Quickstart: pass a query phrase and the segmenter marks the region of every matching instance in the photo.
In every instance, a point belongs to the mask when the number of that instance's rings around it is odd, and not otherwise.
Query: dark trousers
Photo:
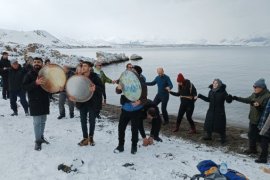
[[[97,116],[97,112],[96,112],[92,109],[86,106],[82,106],[80,109],[80,112],[81,126],[83,134],[83,138],[89,138],[87,137],[92,136],[94,135],[95,125],[95,121]],[[89,115],[89,136],[88,136],[87,119],[87,115]]]
[[[270,138],[263,136],[261,136],[261,142],[260,144],[261,148],[261,152],[260,159],[267,160],[268,156],[268,150],[270,139]]]
[[[10,104],[11,108],[14,112],[18,112],[17,107],[17,97],[21,98],[20,99],[20,102],[24,109],[25,113],[28,113],[28,107],[29,107],[28,103],[26,99],[26,92],[22,90],[19,90],[15,91],[10,91]]]
[[[140,135],[143,137],[141,138],[146,138],[146,136],[143,122],[144,120],[142,117],[138,119],[138,129],[140,133]]]
[[[9,98],[9,92],[8,88],[9,84],[8,81],[8,77],[2,77],[3,84],[1,85],[3,85],[2,90],[2,96],[4,99]]]
[[[177,120],[177,124],[180,125],[184,115],[186,112],[186,117],[191,127],[191,128],[195,128],[195,125],[193,120],[192,117],[194,110],[194,104],[193,102],[187,103],[185,103],[181,102],[179,109]]]
[[[127,126],[130,120],[131,122],[131,126],[132,136],[131,140],[132,142],[132,146],[137,146],[138,138],[138,127],[139,119],[141,115],[141,110],[137,111],[129,112],[122,109],[122,111],[120,117],[118,128],[118,132],[119,146],[124,146],[125,140],[125,131]]]
[[[106,90],[105,85],[104,83],[104,88],[102,92],[102,94],[105,101],[106,99]]]
[[[161,101],[161,109],[164,121],[167,122],[169,122],[169,119],[167,110],[167,106],[169,99],[169,94],[161,95],[157,94],[154,99],[153,103],[156,105],[158,105]]]
[[[256,148],[256,144],[258,140],[259,142],[260,137],[259,134],[259,130],[256,124],[251,124],[250,122],[249,127],[248,137],[249,139],[249,148],[255,150]]]
[[[66,92],[60,92],[59,97],[59,111],[60,115],[65,116],[65,106],[64,106],[67,99],[67,101],[69,109],[70,116],[71,115],[75,114],[74,113],[74,102],[70,101],[67,97],[67,96]]]
[[[153,118],[152,121],[152,126],[150,134],[151,137],[158,138],[159,136],[159,134],[161,126],[161,118],[159,117],[155,118]]]

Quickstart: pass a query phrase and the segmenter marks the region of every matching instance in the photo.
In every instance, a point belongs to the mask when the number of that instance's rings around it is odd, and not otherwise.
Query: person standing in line
[[[260,132],[259,134],[261,138],[260,146],[261,148],[261,153],[258,158],[258,159],[255,160],[256,163],[267,163],[268,155],[269,154],[268,149],[270,141],[270,118],[269,113],[270,115],[270,100],[268,100],[268,102],[262,115],[258,124],[258,128]]]
[[[219,79],[214,79],[213,83],[209,86],[210,90],[207,97],[203,95],[199,94],[198,97],[199,98],[207,102],[209,102],[209,108],[206,115],[204,126],[204,130],[205,130],[207,134],[203,139],[204,140],[212,140],[212,133],[215,132],[220,134],[221,140],[221,144],[224,144],[226,141],[226,121],[225,104],[224,106],[225,100],[228,104],[232,102],[232,96],[227,93],[226,89],[226,85],[222,83],[223,82]]]
[[[163,125],[169,124],[169,118],[167,110],[167,106],[169,99],[169,92],[167,92],[173,88],[173,85],[170,79],[170,77],[165,74],[163,68],[157,68],[157,72],[158,76],[151,82],[146,82],[146,85],[149,86],[153,86],[157,84],[158,88],[158,91],[153,101],[157,106],[161,101],[161,109],[164,121]]]
[[[110,78],[106,76],[106,75],[102,69],[102,63],[98,61],[97,61],[94,66],[94,72],[98,75],[101,80],[104,87],[104,90],[102,94],[103,94],[103,103],[106,104],[106,98],[107,100],[106,92],[105,83],[115,84],[115,81],[110,79]]]
[[[3,52],[2,55],[0,62],[0,74],[2,77],[2,95],[3,99],[7,100],[9,97],[9,93],[8,86],[9,88],[8,81],[8,70],[9,70],[11,66],[10,62],[8,58],[8,54],[7,52]]]
[[[89,88],[89,90],[93,93],[92,98],[85,102],[76,102],[76,100],[74,97],[69,97],[71,101],[75,101],[76,103],[76,107],[78,108],[80,112],[81,126],[83,135],[83,139],[77,144],[80,146],[86,146],[88,145],[93,146],[95,145],[94,138],[94,134],[96,118],[102,107],[102,99],[103,85],[100,79],[97,74],[93,72],[92,67],[93,69],[93,65],[91,62],[85,61],[82,63],[82,67],[81,69],[82,75],[88,78],[92,81],[92,83]],[[89,116],[89,133],[88,135],[87,120],[87,116]]]
[[[253,86],[254,90],[254,91],[250,96],[245,98],[234,96],[233,95],[233,100],[244,103],[249,104],[250,104],[249,120],[249,130],[248,134],[249,142],[249,147],[248,149],[244,151],[244,153],[249,154],[257,154],[257,142],[259,139],[259,130],[257,126],[261,116],[270,96],[269,90],[268,90],[264,79],[262,78],[255,82]]]
[[[18,63],[17,59],[12,59],[11,62],[11,68],[10,68],[8,73],[9,79],[8,79],[10,98],[10,102],[11,108],[13,111],[14,112],[10,115],[12,116],[16,116],[18,115],[17,98],[18,97],[20,98],[20,102],[24,110],[26,116],[28,116],[29,115],[28,110],[28,103],[26,99],[26,94],[25,90],[22,89],[22,82],[24,77],[27,72],[26,69],[22,68],[20,64]]]
[[[69,110],[69,112],[70,118],[74,118],[74,106],[75,106],[74,102],[68,99],[66,91],[63,87],[59,94],[59,105],[58,103],[59,110],[59,114],[60,114],[57,119],[61,119],[65,117],[66,115],[65,111],[65,107],[66,99],[68,104]],[[67,65],[65,65],[64,64],[63,69],[66,75],[67,79],[67,80],[74,75],[74,71],[73,73]]]
[[[184,78],[184,77],[180,72],[177,77],[178,87],[178,92],[174,92],[170,90],[168,90],[171,95],[180,97],[181,103],[180,105],[175,128],[174,127],[173,132],[178,132],[182,120],[185,113],[188,121],[190,125],[190,129],[188,133],[191,134],[195,134],[196,132],[196,127],[192,117],[194,111],[195,103],[195,97],[197,96],[197,92],[195,86],[190,81],[190,80]]]
[[[33,69],[28,72],[25,76],[23,82],[23,89],[27,91],[28,95],[30,112],[30,115],[33,116],[33,121],[35,137],[35,150],[40,151],[42,148],[42,143],[44,143],[49,144],[49,143],[44,137],[44,133],[47,117],[49,113],[49,108],[50,104],[49,97],[49,93],[44,90],[41,86],[41,85],[46,83],[43,77],[39,77],[38,74],[40,70],[43,66],[43,60],[40,58],[36,57],[33,61]]]

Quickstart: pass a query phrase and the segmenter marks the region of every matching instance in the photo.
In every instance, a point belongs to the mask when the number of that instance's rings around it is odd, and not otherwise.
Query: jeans
[[[40,141],[44,134],[44,131],[47,118],[47,115],[42,115],[38,116],[33,116],[33,121],[35,136],[36,141]]]
[[[161,109],[164,121],[167,122],[169,122],[169,119],[167,110],[167,106],[169,99],[169,94],[162,95],[158,94],[157,94],[154,99],[153,103],[156,105],[158,105],[161,101],[162,105],[161,103]]]
[[[28,107],[29,107],[28,103],[26,99],[26,95],[25,91],[21,90],[16,90],[18,91],[10,91],[10,102],[11,108],[14,112],[18,112],[17,107],[17,97],[21,98],[20,99],[20,102],[23,108],[24,108],[24,112],[27,113],[28,113]]]
[[[60,92],[59,97],[59,111],[60,115],[66,116],[65,115],[65,107],[64,107],[66,100],[68,100],[68,104],[70,116],[72,114],[74,114],[74,102],[70,101],[67,97],[66,92]]]
[[[86,106],[82,106],[80,109],[81,129],[82,127],[83,137],[83,138],[87,138],[94,135],[95,125],[96,118],[97,116],[97,112],[90,108]],[[87,120],[87,116],[89,113],[89,136],[88,135]]]

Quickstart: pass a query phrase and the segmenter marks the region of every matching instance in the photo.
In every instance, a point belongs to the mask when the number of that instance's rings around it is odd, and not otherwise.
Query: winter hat
[[[142,68],[139,66],[135,65],[134,67],[133,65],[133,69],[140,75],[142,72]]]
[[[184,83],[185,81],[185,79],[182,73],[179,73],[177,78],[177,82],[179,82],[180,84],[180,82]]]
[[[17,62],[19,61],[16,59],[11,59],[10,62],[12,64],[16,63]]]
[[[255,82],[253,86],[256,87],[257,87],[265,89],[266,88],[265,79],[261,78]]]

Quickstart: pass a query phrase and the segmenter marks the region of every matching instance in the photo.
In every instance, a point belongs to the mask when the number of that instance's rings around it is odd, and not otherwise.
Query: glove
[[[226,98],[226,101],[229,103],[231,103],[233,99],[232,95],[229,94]]]
[[[232,100],[238,100],[239,98],[240,97],[234,96],[232,96]]]
[[[199,93],[197,97],[199,98],[202,98],[202,95],[200,94]]]

